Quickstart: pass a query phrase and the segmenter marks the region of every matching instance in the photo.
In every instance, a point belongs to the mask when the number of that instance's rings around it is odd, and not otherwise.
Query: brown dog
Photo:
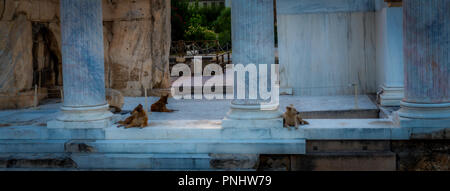
[[[147,114],[143,108],[143,107],[140,103],[132,112],[130,117],[126,118],[125,121],[120,121],[117,123],[121,124],[117,127],[125,126],[125,128],[138,127],[142,128],[148,126],[148,118]]]
[[[166,104],[168,104],[168,97],[170,96],[166,95],[165,96],[161,96],[161,98],[155,103],[151,105],[151,111],[154,112],[173,112],[176,110],[173,110],[167,109]]]
[[[295,109],[293,105],[291,104],[290,106],[286,107],[286,111],[283,115],[283,123],[285,128],[286,128],[294,126],[297,130],[299,125],[306,125],[310,124],[308,122],[303,120],[299,114],[299,112]]]

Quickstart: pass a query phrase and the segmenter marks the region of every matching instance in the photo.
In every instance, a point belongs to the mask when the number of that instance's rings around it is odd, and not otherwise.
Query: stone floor
[[[149,118],[156,120],[222,120],[230,108],[230,100],[178,100],[170,99],[167,107],[178,111],[171,113],[150,113]],[[0,111],[0,127],[5,126],[28,126],[32,125],[41,126],[46,126],[46,122],[55,118],[61,105],[55,100],[47,100],[37,108],[32,108],[16,110],[6,110]],[[355,101],[353,96],[321,96],[309,97],[287,96],[280,96],[280,107],[282,111],[288,104],[294,104],[298,110],[302,112],[315,111],[334,111],[355,110]],[[373,110],[378,107],[370,100],[368,96],[358,96],[358,110]],[[145,105],[145,98],[141,97],[126,97],[125,100],[124,110],[132,110],[136,105],[140,104]],[[157,101],[158,97],[148,97],[147,108],[153,103]]]

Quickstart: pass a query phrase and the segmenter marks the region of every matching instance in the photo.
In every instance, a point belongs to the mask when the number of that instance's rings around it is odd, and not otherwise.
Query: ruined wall
[[[170,32],[171,28],[170,21],[170,1],[162,0],[140,0],[136,1],[122,0],[115,1],[105,0],[103,5],[103,9],[105,42],[105,76],[106,86],[111,88],[120,90],[127,96],[139,96],[143,95],[144,87],[148,89],[165,88],[169,88],[169,70]]]
[[[395,141],[307,141],[307,155],[260,155],[257,167],[258,170],[305,171],[449,171],[450,150],[448,138],[438,139],[428,139]]]
[[[103,0],[103,11],[105,42],[105,77],[107,87],[121,90],[126,96],[142,96],[145,87],[149,90],[169,87],[169,64],[168,60],[170,44],[170,1],[162,0]],[[35,73],[44,68],[51,68],[49,73],[55,73],[50,80],[55,85],[61,85],[61,75],[59,75],[61,62],[61,48],[59,17],[59,0],[0,0],[0,95],[9,96],[32,90],[33,84],[39,84]],[[0,110],[2,106],[0,99]]]

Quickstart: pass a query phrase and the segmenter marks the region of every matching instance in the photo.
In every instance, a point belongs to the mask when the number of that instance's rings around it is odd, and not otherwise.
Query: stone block
[[[0,153],[62,153],[65,151],[64,146],[65,140],[0,140]]]
[[[77,165],[81,169],[128,169],[151,170],[205,170],[209,169],[210,157],[206,154],[133,154],[72,154],[71,158]]]
[[[75,163],[68,154],[64,154],[34,153],[6,153],[4,154],[0,154],[0,170],[18,170],[22,169],[26,170],[35,169],[42,169],[46,170],[55,169],[61,170],[62,169],[76,168],[77,167]]]
[[[257,167],[259,162],[259,155],[255,154],[210,154],[211,159],[210,164],[210,165],[212,169],[225,170],[256,170]]]
[[[162,3],[158,1],[138,0],[131,1],[129,0],[102,0],[103,8],[103,17],[104,21],[115,21],[119,20],[123,21],[128,20],[135,20],[150,19],[151,15],[151,6],[154,6],[153,3]]]
[[[305,142],[302,138],[297,140],[102,140],[82,142],[82,141],[76,143],[79,144],[85,144],[97,153],[148,153],[161,154],[165,153],[170,154],[193,154],[204,153],[227,154],[305,154]],[[73,152],[77,151],[76,149],[72,149]]]
[[[0,54],[0,92],[14,94],[22,91],[31,90],[33,81],[32,43],[32,24],[27,20],[25,15],[21,14],[16,16],[15,21],[0,22],[0,52],[3,54]]]
[[[369,152],[390,151],[390,140],[383,141],[377,140],[366,140],[368,141],[362,140],[351,141],[341,140],[319,141],[308,140],[306,145],[306,149],[307,153],[311,153],[332,152]]]
[[[258,170],[263,171],[290,171],[291,169],[291,159],[290,155],[261,155],[260,158],[260,162],[258,166]]]
[[[305,155],[295,155],[291,156],[291,170],[296,171],[396,171],[396,157],[395,153],[389,152],[351,152],[347,153],[343,152],[332,152],[326,153],[313,153]]]

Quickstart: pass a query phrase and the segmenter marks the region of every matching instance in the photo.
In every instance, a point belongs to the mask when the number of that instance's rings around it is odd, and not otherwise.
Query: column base
[[[395,115],[395,121],[398,125],[402,127],[413,128],[450,128],[450,103],[430,104],[421,104],[405,102],[401,101],[401,108]]]
[[[383,88],[382,86],[383,92],[380,96],[380,105],[383,106],[387,106],[396,107],[400,106],[400,103],[404,96],[404,88],[402,87],[388,87],[384,86]]]
[[[289,87],[280,87],[279,91],[280,95],[293,95],[293,89]]]
[[[222,121],[222,127],[225,128],[282,128],[283,124],[282,113],[278,109],[278,105],[267,106],[267,109],[261,109],[260,106],[254,105],[250,106],[244,105],[232,105],[230,110],[227,115]]]
[[[111,126],[112,124],[111,120],[113,115],[108,109],[109,107],[106,103],[105,105],[89,107],[67,107],[65,106],[61,107],[61,112],[57,119],[47,123],[47,128],[57,128],[78,129],[106,128]]]

